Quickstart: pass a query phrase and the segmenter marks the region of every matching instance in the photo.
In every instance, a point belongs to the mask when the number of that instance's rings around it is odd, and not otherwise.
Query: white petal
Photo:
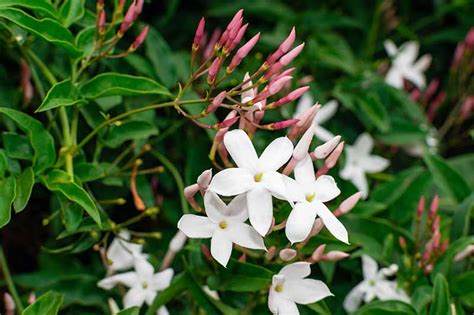
[[[374,155],[371,155],[366,158],[360,162],[361,167],[368,173],[373,173],[382,171],[388,167],[390,163],[388,162],[390,161],[382,157]]]
[[[258,234],[254,228],[247,224],[243,223],[235,223],[230,226],[228,232],[229,237],[232,241],[234,243],[238,245],[246,248],[255,249],[261,249],[266,250],[265,245],[262,237]]]
[[[363,254],[362,259],[362,263],[363,273],[364,279],[368,280],[373,279],[375,278],[377,274],[378,268],[377,262],[371,257]]]
[[[231,255],[232,251],[232,240],[228,239],[225,233],[217,229],[211,239],[211,254],[215,260],[223,266],[226,267]]]
[[[314,125],[311,125],[305,132],[298,142],[294,149],[293,154],[293,158],[299,161],[305,158],[308,153],[310,145],[314,135]]]
[[[123,303],[125,308],[130,308],[128,307],[136,306],[141,307],[144,303],[146,298],[146,294],[145,290],[140,287],[142,286],[136,286],[138,287],[131,288],[126,294],[123,299]]]
[[[253,175],[248,170],[241,168],[229,168],[219,172],[213,177],[211,182],[209,186],[209,190],[213,191],[220,195],[225,196],[232,196],[244,193],[253,187],[255,183]]]
[[[167,306],[162,306],[158,309],[157,314],[158,315],[170,315],[170,314],[167,308],[165,307]]]
[[[384,44],[384,47],[387,53],[390,57],[394,57],[397,54],[398,50],[396,46],[392,40],[385,40],[383,44]]]
[[[326,129],[318,125],[316,125],[314,129],[314,133],[316,138],[317,138],[324,142],[331,140],[334,136],[334,134],[330,132]]]
[[[414,68],[418,70],[416,71],[422,72],[426,71],[430,65],[431,63],[432,58],[431,57],[429,54],[425,54],[414,64]]]
[[[416,59],[418,55],[419,49],[419,44],[416,42],[412,41],[404,43],[400,46],[399,53],[397,56],[395,61],[403,65],[409,65],[413,64]]]
[[[296,204],[294,208],[291,212],[287,220],[285,231],[286,235],[288,239],[292,244],[296,242],[300,242],[306,239],[311,231],[316,215],[315,207],[308,203],[304,202],[301,202]]]
[[[286,277],[284,278],[291,279],[301,279],[306,277],[310,275],[311,271],[310,265],[312,265],[308,262],[297,262],[284,266],[277,275],[282,275]]]
[[[147,305],[151,305],[156,297],[158,292],[150,289],[149,287],[146,291],[145,296],[145,301]]]
[[[308,304],[316,302],[329,296],[333,295],[330,291],[328,287],[322,281],[311,279],[298,279],[296,280],[286,280],[283,286],[284,286],[282,293],[289,299],[299,304]]]
[[[362,133],[356,140],[352,147],[356,156],[367,155],[372,151],[374,143],[373,138],[367,133]]]
[[[251,170],[255,170],[256,165],[258,158],[255,150],[251,141],[246,132],[240,129],[236,129],[226,133],[224,137],[224,144],[227,150],[238,167],[245,168]]]
[[[218,196],[215,192],[211,191],[207,191],[204,196],[204,201],[205,211],[210,220],[214,222],[214,223],[218,223],[225,217],[225,213],[227,208],[227,206]]]
[[[362,302],[362,300],[366,290],[366,284],[367,283],[363,282],[353,288],[349,293],[344,300],[343,305],[344,309],[349,313],[351,313],[357,310]]]
[[[278,312],[278,308],[277,299],[279,298],[273,288],[272,287],[269,291],[268,302],[268,307],[271,313],[273,314],[277,314]]]
[[[407,80],[411,82],[420,89],[423,89],[426,85],[426,79],[424,74],[413,66],[414,67],[405,70],[403,74],[404,78]]]
[[[323,203],[316,202],[311,203],[316,207],[316,211],[317,215],[321,218],[324,224],[329,231],[334,237],[343,242],[348,244],[348,234],[346,229],[344,226],[337,218]]]
[[[270,228],[272,221],[273,213],[272,196],[262,185],[258,185],[247,193],[247,200],[248,204],[249,218],[250,222],[255,229],[260,235],[265,236]]]
[[[295,112],[293,116],[295,118],[299,117],[300,116],[311,107],[314,105],[314,101],[310,93],[308,92],[306,93],[304,93],[302,97],[299,100],[297,104]]]
[[[315,199],[316,199],[322,202],[326,202],[332,200],[338,196],[341,192],[336,183],[333,177],[328,175],[322,175],[317,178],[313,185],[315,193]]]
[[[397,65],[392,65],[392,66],[387,73],[385,78],[385,82],[389,85],[399,89],[403,89],[403,78],[402,74],[396,66]]]
[[[104,290],[109,290],[116,286],[118,284],[122,284],[128,287],[132,287],[136,284],[139,283],[139,279],[137,273],[135,272],[127,272],[125,273],[117,274],[103,279],[96,284],[101,288],[106,289]]]
[[[216,228],[216,224],[210,221],[209,218],[203,216],[199,216],[191,214],[186,214],[181,217],[178,223],[178,227],[187,237],[192,238],[210,238],[213,234],[213,233]]]
[[[294,175],[297,182],[301,185],[306,186],[309,191],[309,186],[313,184],[315,180],[315,175],[313,163],[311,158],[308,153],[304,159],[303,159],[296,164],[294,171]]]
[[[286,187],[284,180],[285,175],[283,175],[275,171],[268,171],[263,174],[262,180],[259,186],[263,186],[274,196],[279,199],[284,200],[288,200],[287,194]]]
[[[258,169],[262,171],[276,171],[288,161],[292,155],[293,151],[293,143],[286,137],[281,137],[272,141],[266,148],[260,157],[258,161]]]
[[[116,271],[126,269],[133,267],[133,254],[140,254],[143,246],[139,244],[132,243],[126,241],[130,240],[130,234],[128,230],[122,229],[117,237],[114,238],[107,251],[107,258],[113,263],[107,267],[111,270]]]
[[[152,286],[153,289],[157,291],[161,291],[165,289],[169,286],[174,275],[174,270],[170,268],[168,268],[164,270],[153,275],[151,282]]]
[[[248,218],[248,212],[247,199],[246,194],[241,194],[232,199],[232,200],[228,205],[226,211],[226,217],[230,220],[236,221],[239,222],[243,222],[247,220]]]
[[[322,106],[316,115],[315,120],[315,122],[319,125],[324,123],[330,119],[332,117],[333,117],[337,110],[338,104],[339,103],[335,100],[331,100]]]
[[[300,314],[297,307],[296,303],[292,301],[288,300],[284,298],[278,298],[276,299],[277,309],[277,314],[280,315],[298,315]]]
[[[145,258],[142,256],[136,256],[134,260],[135,271],[141,279],[149,280],[152,276],[153,277],[154,272],[154,268],[152,264]]]
[[[282,177],[285,187],[286,195],[285,195],[287,200],[291,203],[292,202],[301,202],[305,200],[305,196],[304,192],[305,190],[304,186],[303,186],[299,184],[293,179],[287,176],[282,175]],[[286,198],[282,198],[276,197],[280,199],[284,199]]]
[[[349,179],[362,194],[362,198],[365,199],[368,195],[369,190],[366,176],[363,170],[361,169],[353,169]]]

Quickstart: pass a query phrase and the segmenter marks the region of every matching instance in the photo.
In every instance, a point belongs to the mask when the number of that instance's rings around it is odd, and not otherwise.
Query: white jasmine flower
[[[293,144],[287,137],[281,137],[276,139],[268,145],[259,158],[248,135],[242,130],[238,129],[226,133],[224,137],[224,145],[238,167],[225,169],[214,176],[208,189],[224,196],[232,196],[246,193],[246,197],[248,205],[248,211],[250,222],[257,232],[264,236],[268,231],[271,225],[273,216],[272,195],[280,199],[286,199],[285,195],[286,191],[283,181],[283,175],[276,171],[287,162],[293,153]]]
[[[313,164],[310,156],[307,153],[306,157],[297,164],[294,170],[295,180],[290,179],[286,179],[287,187],[292,200],[296,203],[288,218],[285,231],[287,236],[291,243],[304,241],[309,235],[317,215],[320,217],[330,233],[343,242],[348,243],[348,235],[347,231],[343,225],[324,203],[336,198],[341,193],[333,177],[326,175],[321,176],[316,179]]]
[[[363,195],[363,199],[367,197],[369,191],[366,173],[374,173],[379,172],[387,168],[389,164],[388,160],[382,157],[370,154],[373,148],[373,139],[369,134],[365,133],[360,135],[352,146],[346,145],[346,164],[339,174],[343,179],[350,180]]]
[[[221,265],[226,266],[231,255],[233,243],[247,248],[256,249],[266,249],[262,237],[249,225],[244,223],[248,217],[247,202],[245,194],[235,197],[227,206],[213,191],[207,191],[204,197],[205,209],[208,217],[189,214],[185,214],[178,223],[178,228],[190,238],[211,238],[211,254]]]
[[[106,254],[108,259],[111,263],[108,267],[109,271],[112,272],[128,269],[134,266],[134,256],[144,255],[142,253],[143,245],[129,242],[130,240],[130,232],[127,230],[121,230],[118,235],[118,237],[115,237],[108,249]]]
[[[346,297],[343,304],[344,309],[348,312],[353,312],[358,309],[363,300],[366,304],[376,298],[380,300],[398,300],[409,303],[410,299],[404,291],[397,287],[396,281],[387,280],[386,277],[394,275],[398,269],[397,265],[392,265],[388,268],[383,268],[379,270],[376,262],[373,258],[363,255],[362,260],[363,274],[364,280],[352,289]]]
[[[157,273],[154,273],[154,267],[142,256],[135,256],[134,263],[135,270],[128,272],[114,275],[106,278],[98,282],[98,286],[106,290],[110,290],[118,284],[121,284],[129,288],[123,299],[123,304],[125,308],[136,306],[140,307],[145,303],[151,305],[157,294],[157,292],[165,289],[169,286],[175,271],[169,268]],[[160,315],[168,314],[166,307],[162,306],[159,311]]]
[[[427,54],[423,56],[417,61],[416,61],[419,51],[419,43],[411,41],[403,44],[398,49],[392,40],[385,40],[384,45],[387,53],[392,59],[392,64],[385,78],[386,83],[397,88],[402,89],[403,87],[403,79],[408,80],[421,89],[426,86],[426,79],[424,74],[431,62],[431,56]]]
[[[268,305],[270,310],[273,314],[286,315],[298,315],[299,313],[296,303],[301,304],[309,304],[314,303],[324,298],[332,295],[327,286],[322,281],[311,279],[304,279],[311,274],[310,263],[306,262],[296,262],[283,267],[278,274],[273,276],[272,285],[269,292]]]
[[[331,140],[334,136],[331,132],[321,126],[332,117],[333,117],[337,110],[338,104],[336,100],[330,100],[320,108],[315,117],[313,121],[315,137],[319,139],[324,142]],[[314,105],[314,101],[310,93],[305,93],[300,99],[297,104],[295,113],[294,114],[294,118],[297,118],[312,106]]]

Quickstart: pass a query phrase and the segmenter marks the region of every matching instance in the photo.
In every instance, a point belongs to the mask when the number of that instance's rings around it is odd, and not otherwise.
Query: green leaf
[[[65,172],[61,170],[53,170],[43,177],[43,181],[49,190],[56,191],[61,193],[68,199],[76,203],[82,207],[94,220],[101,227],[101,220],[99,212],[94,202],[86,191],[78,185],[72,181],[69,175]]]
[[[436,184],[449,196],[458,202],[462,202],[466,197],[470,195],[471,190],[469,185],[459,173],[452,168],[440,157],[432,154],[426,151],[423,156],[424,160],[433,176]]]
[[[80,89],[82,96],[89,99],[94,99],[103,96],[117,95],[128,96],[152,94],[171,96],[170,92],[164,87],[158,83],[148,78],[114,73],[103,73],[86,82]]]
[[[39,108],[34,112],[41,112],[62,106],[68,106],[79,105],[85,103],[85,100],[79,99],[78,92],[77,88],[73,85],[70,79],[68,79],[61,82],[54,84],[48,92],[46,96],[43,100]]]
[[[186,287],[188,281],[189,281],[188,277],[187,272],[184,272],[174,277],[169,287],[168,287],[157,295],[152,304],[148,309],[144,315],[155,315],[160,306],[161,306],[172,300],[176,296],[182,292]]]
[[[73,43],[73,37],[69,30],[64,27],[56,21],[49,18],[37,19],[18,9],[12,8],[0,8],[0,17],[8,20],[51,43],[65,49],[73,57],[77,57],[81,55],[81,53]]]
[[[446,314],[447,315],[451,314],[450,308],[450,304],[449,291],[448,284],[445,277],[441,274],[437,274],[434,281],[434,286],[432,296],[432,301],[429,314],[432,315]]]
[[[15,180],[12,176],[4,179],[0,179],[0,229],[4,226],[10,221],[11,217],[11,207],[15,198],[16,190],[15,186],[16,184]]]
[[[0,107],[0,112],[6,115],[18,125],[22,131],[26,133],[34,150],[33,168],[37,174],[38,173],[53,165],[56,159],[56,153],[53,139],[40,122],[34,119],[30,116],[21,112],[10,108]]]
[[[61,215],[62,221],[68,233],[72,233],[76,232],[80,225],[82,221],[83,212],[83,208],[77,203],[71,201],[62,195],[57,195],[60,203]]]
[[[169,46],[160,34],[156,29],[150,27],[145,43],[145,53],[148,58],[151,62],[153,66],[155,72],[158,77],[164,85],[168,88],[175,86],[177,81],[177,71],[175,63],[174,65],[173,52]]]
[[[387,132],[390,128],[390,119],[388,114],[384,106],[380,101],[376,95],[366,95],[362,94],[357,100],[358,107],[357,112],[358,116],[363,116],[367,118],[376,128],[382,132]]]
[[[14,159],[25,160],[33,160],[34,155],[33,150],[28,140],[25,136],[14,133],[8,132],[4,132],[2,135],[3,143],[5,150],[6,155],[10,158]]]
[[[450,240],[455,240],[461,237],[468,236],[470,228],[471,222],[471,217],[474,212],[474,193],[470,193],[472,194],[462,202],[459,206],[455,208],[451,230],[451,235]]]
[[[414,291],[411,297],[412,301],[412,305],[414,306],[418,313],[422,314],[422,310],[426,310],[427,309],[427,305],[431,302],[432,289],[431,287],[426,285],[421,285],[423,286],[418,286]]]
[[[16,213],[21,212],[26,206],[31,195],[35,180],[34,172],[32,168],[28,167],[18,176],[16,178],[16,197],[14,203],[14,208]]]
[[[140,309],[139,307],[135,306],[128,308],[118,312],[116,315],[139,315]]]
[[[106,146],[114,148],[118,147],[119,145],[128,140],[146,139],[152,135],[157,135],[158,131],[155,126],[143,121],[129,121],[117,126],[112,126],[107,138],[104,140]]]
[[[54,315],[58,314],[61,305],[63,301],[63,295],[53,291],[49,291],[37,299],[33,304],[29,306],[23,311],[22,315]]]
[[[4,177],[5,173],[8,169],[8,160],[5,154],[4,150],[0,149],[0,179]]]
[[[64,27],[68,27],[77,21],[81,20],[84,15],[85,11],[84,4],[85,0],[65,0],[59,9],[59,13],[61,17]]]
[[[474,293],[474,270],[472,270],[461,274],[454,278],[454,280],[450,283],[453,283],[452,287],[453,289],[453,295],[458,296],[464,296],[469,295]]]
[[[96,29],[95,25],[85,28],[79,32],[77,36],[76,35],[75,43],[78,49],[82,50],[82,57],[86,56],[91,55],[94,49],[94,40]]]
[[[354,313],[354,315],[412,315],[416,315],[417,313],[415,309],[410,305],[401,301],[397,301],[393,300],[394,301],[374,301],[364,306]],[[442,312],[438,314],[443,314]]]
[[[50,2],[43,0],[2,0],[0,3],[0,11],[2,6],[7,7],[11,6],[18,7],[22,7],[34,10],[34,11],[50,17],[56,19],[57,17],[56,9],[54,7]]]

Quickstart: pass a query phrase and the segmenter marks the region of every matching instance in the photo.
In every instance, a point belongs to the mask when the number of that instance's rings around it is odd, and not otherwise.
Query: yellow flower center
[[[148,287],[148,283],[147,282],[143,282],[142,284],[142,288],[145,289],[149,288]]]
[[[259,173],[254,176],[255,183],[256,182],[260,182],[262,180],[263,174],[262,172]]]
[[[306,195],[306,199],[308,202],[312,202],[313,201],[315,197],[315,193],[311,193],[313,194],[308,194]]]
[[[227,227],[227,223],[224,221],[223,221],[219,223],[219,227],[222,229],[226,229]]]
[[[282,292],[283,290],[283,285],[282,284],[278,284],[275,288],[275,291],[278,292]]]

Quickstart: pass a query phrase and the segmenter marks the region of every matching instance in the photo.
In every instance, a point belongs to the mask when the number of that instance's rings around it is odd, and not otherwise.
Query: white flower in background
[[[227,206],[213,191],[207,191],[204,197],[205,210],[208,217],[189,214],[185,214],[178,223],[178,228],[190,238],[211,238],[211,254],[219,263],[225,267],[230,259],[233,243],[246,248],[266,250],[262,237],[249,225],[244,223],[248,219],[247,200],[245,195],[236,196]]]
[[[306,262],[296,262],[283,267],[278,274],[273,276],[272,285],[269,292],[268,303],[269,309],[273,314],[286,315],[298,315],[299,313],[296,303],[301,304],[310,304],[332,295],[327,286],[322,281],[311,279],[304,279],[311,274],[310,263]]]
[[[370,154],[373,148],[373,139],[369,134],[365,133],[360,135],[352,146],[346,146],[346,162],[344,167],[339,174],[343,179],[350,180],[363,195],[363,199],[367,197],[369,191],[366,173],[374,173],[382,171],[388,167],[389,161],[382,157]]]
[[[344,309],[348,312],[353,312],[358,309],[363,300],[366,304],[376,298],[380,300],[398,300],[409,303],[410,299],[402,289],[397,287],[396,281],[387,280],[386,277],[393,276],[398,270],[398,265],[392,265],[388,268],[383,268],[379,270],[376,262],[373,258],[363,255],[362,260],[363,274],[364,280],[352,289],[346,297],[343,304]]]
[[[256,97],[258,93],[256,88],[251,88],[253,84],[252,81],[250,81],[242,85],[242,89],[243,91],[241,95],[241,103],[245,104],[246,103],[250,101]],[[257,103],[251,106],[242,106],[242,109],[252,112],[256,110],[261,110],[263,105],[262,102],[257,102]],[[247,72],[244,76],[243,82],[244,82],[250,79],[250,77],[248,73]]]
[[[313,164],[310,156],[307,153],[306,157],[297,164],[294,170],[295,180],[290,179],[286,179],[288,194],[296,203],[287,220],[285,232],[291,243],[304,241],[309,235],[317,215],[320,217],[330,233],[343,242],[348,243],[348,235],[347,231],[343,225],[324,203],[336,198],[341,193],[333,177],[326,175],[321,176],[316,179]]]
[[[337,110],[338,104],[336,100],[332,100],[321,106],[315,117],[313,121],[315,137],[319,139],[324,142],[326,142],[334,138],[334,135],[326,129],[320,126],[333,117]],[[312,106],[314,105],[314,101],[312,97],[309,93],[305,93],[300,99],[297,104],[295,112],[293,116],[294,118],[298,117]]]
[[[248,211],[250,222],[257,232],[262,236],[266,235],[272,223],[273,212],[272,195],[280,199],[286,199],[285,195],[286,191],[283,179],[283,175],[276,171],[289,160],[293,152],[293,144],[287,137],[281,137],[276,139],[268,145],[259,158],[248,135],[243,130],[237,129],[226,133],[224,137],[224,145],[238,167],[225,169],[214,176],[208,189],[220,195],[227,196],[232,196],[246,193],[246,197],[248,205]]]
[[[392,64],[385,78],[386,83],[397,88],[402,89],[403,87],[403,78],[411,82],[420,89],[423,89],[426,85],[426,79],[424,74],[431,62],[431,56],[427,54],[416,61],[419,51],[419,43],[411,41],[403,44],[398,49],[391,39],[384,41],[384,46],[387,53],[392,59]]]
[[[106,290],[110,290],[118,284],[121,284],[129,288],[123,299],[124,308],[135,306],[141,307],[145,303],[151,305],[157,294],[157,292],[165,289],[169,286],[175,271],[169,268],[157,273],[154,273],[154,267],[142,256],[135,256],[134,263],[135,270],[129,272],[118,274],[105,278],[98,282],[98,286]],[[160,309],[158,314],[164,315],[169,313],[163,305]]]
[[[142,255],[147,258],[147,255],[142,254],[143,245],[139,244],[135,244],[130,242],[130,232],[127,230],[121,230],[116,238],[115,237],[108,249],[106,255],[111,264],[108,266],[108,270],[112,272],[128,269],[134,267],[134,257]]]

